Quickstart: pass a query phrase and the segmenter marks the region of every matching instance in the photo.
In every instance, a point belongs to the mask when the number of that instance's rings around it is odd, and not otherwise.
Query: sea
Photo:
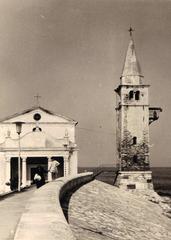
[[[171,167],[153,167],[152,169],[151,167],[153,180],[154,189],[158,194],[162,196],[166,196],[171,198]],[[96,178],[98,180],[112,185],[114,184],[116,168],[112,167],[79,167],[79,172],[89,172],[100,173]]]

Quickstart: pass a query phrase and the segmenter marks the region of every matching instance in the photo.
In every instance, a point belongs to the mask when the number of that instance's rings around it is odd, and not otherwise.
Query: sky
[[[76,133],[79,152],[79,166],[98,166],[102,164],[110,164],[115,165],[116,161],[115,132],[116,119],[115,112],[115,89],[119,83],[129,39],[128,29],[131,25],[135,30],[133,34],[138,58],[144,78],[144,83],[150,84],[150,105],[162,107],[163,111],[158,121],[150,125],[150,142],[151,166],[171,166],[171,120],[171,83],[171,1],[147,0],[40,0],[0,0],[0,93],[1,97],[0,106],[0,117],[2,118],[33,106],[35,102],[34,96],[38,93],[42,96],[40,105],[59,114],[78,120]]]

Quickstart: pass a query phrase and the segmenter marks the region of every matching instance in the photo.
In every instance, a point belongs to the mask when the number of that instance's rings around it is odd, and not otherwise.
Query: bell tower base
[[[148,190],[153,190],[152,173],[152,171],[119,171],[114,185],[122,189],[127,190],[145,190],[150,189]]]

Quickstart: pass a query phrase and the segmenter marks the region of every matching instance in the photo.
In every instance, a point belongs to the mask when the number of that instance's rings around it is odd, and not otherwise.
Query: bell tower
[[[117,140],[118,170],[118,175],[116,179],[115,185],[122,188],[127,189],[137,189],[141,190],[146,189],[153,189],[152,176],[152,172],[150,171],[149,152],[149,124],[154,121],[158,119],[158,113],[163,110],[160,108],[149,108],[149,94],[148,96],[149,85],[144,83],[143,76],[141,72],[139,64],[137,59],[134,42],[132,34],[133,29],[130,27],[130,39],[127,51],[124,65],[121,77],[119,86],[115,90],[117,97],[116,115],[117,117]]]

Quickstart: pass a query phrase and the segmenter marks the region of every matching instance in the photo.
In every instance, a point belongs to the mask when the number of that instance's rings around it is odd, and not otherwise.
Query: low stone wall
[[[152,172],[150,171],[120,171],[118,174],[115,182],[115,186],[116,186],[125,190],[147,190],[147,189],[151,190],[153,189],[152,176]]]
[[[66,192],[71,191],[75,188],[80,186],[87,182],[91,181],[93,178],[93,173],[82,173],[71,177],[66,177],[60,178],[55,181],[51,182],[36,190],[33,196],[29,201],[17,227],[15,235],[14,240],[35,240],[39,239],[44,240],[54,240],[58,239],[65,240],[76,240],[65,218],[61,207],[60,202]]]

